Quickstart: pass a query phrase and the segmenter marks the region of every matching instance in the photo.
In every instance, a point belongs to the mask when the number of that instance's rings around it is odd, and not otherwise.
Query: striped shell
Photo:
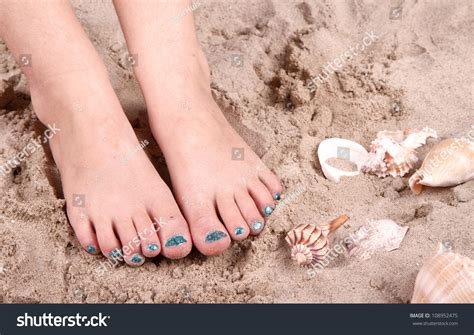
[[[474,303],[474,261],[467,257],[459,254],[448,251],[444,251],[440,245],[438,253],[423,266],[417,276],[413,296],[411,300],[412,303]]]
[[[412,191],[416,194],[421,194],[423,185],[433,187],[448,187],[458,185],[474,178],[474,143],[464,138],[450,138],[442,141],[434,146],[426,156],[420,169],[411,176],[409,180],[409,184]]]
[[[291,258],[299,265],[308,265],[324,258],[324,256],[328,253],[329,249],[328,235],[339,227],[350,218],[346,215],[341,215],[341,216],[327,224],[318,226],[311,224],[301,224],[290,230],[287,235],[285,240],[291,248]]]

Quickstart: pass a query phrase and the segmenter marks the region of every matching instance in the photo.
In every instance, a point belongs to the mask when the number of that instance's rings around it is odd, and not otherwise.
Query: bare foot
[[[67,208],[68,217],[82,247],[91,254],[103,253],[106,257],[124,258],[127,263],[135,266],[143,264],[145,257],[154,257],[160,253],[169,258],[182,258],[190,252],[192,243],[188,227],[169,189],[159,176],[142,148],[146,143],[139,143],[109,83],[104,68],[62,75],[42,85],[31,84],[32,99],[35,111],[44,124],[55,124],[60,130],[50,141],[52,152],[60,172]]]

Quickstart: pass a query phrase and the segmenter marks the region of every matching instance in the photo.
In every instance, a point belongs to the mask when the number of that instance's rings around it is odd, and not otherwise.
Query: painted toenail
[[[122,258],[122,254],[120,250],[121,249],[116,248],[112,250],[109,254],[110,258],[115,259],[120,259]]]
[[[225,237],[227,236],[227,234],[221,231],[214,231],[210,233],[206,236],[205,242],[207,243],[211,243],[220,240]]]
[[[153,252],[159,250],[159,248],[158,244],[152,243],[153,244],[149,244],[147,248],[148,251]]]
[[[97,252],[97,250],[95,246],[94,245],[90,245],[88,246],[87,247],[87,252],[91,254],[96,254]]]
[[[181,235],[176,235],[168,239],[165,245],[165,247],[175,247],[187,242],[187,240]]]
[[[277,201],[281,200],[281,194],[279,193],[275,193],[274,196],[274,200],[278,200]]]
[[[131,262],[135,264],[139,264],[143,262],[144,261],[143,257],[139,256],[141,255],[136,254],[132,256],[131,261]]]
[[[262,228],[263,227],[263,223],[257,220],[258,221],[256,221],[250,225],[252,226],[252,227],[255,232],[259,232]]]
[[[235,235],[240,235],[244,233],[245,231],[246,230],[242,227],[237,227],[235,230]]]
[[[268,206],[264,208],[263,213],[266,216],[268,216],[272,214],[273,210],[274,209],[270,206]]]

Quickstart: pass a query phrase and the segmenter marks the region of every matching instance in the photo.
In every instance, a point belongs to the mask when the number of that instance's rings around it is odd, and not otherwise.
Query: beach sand
[[[428,127],[435,129],[440,138],[466,135],[474,124],[472,80],[473,11],[471,1],[391,1],[289,1],[277,0],[201,1],[194,14],[199,37],[211,67],[213,94],[230,121],[270,168],[274,169],[282,179],[287,199],[269,219],[263,234],[232,245],[224,254],[216,257],[205,257],[195,250],[185,259],[172,261],[159,257],[135,269],[121,264],[104,272],[98,270],[107,260],[103,257],[91,257],[81,249],[67,220],[58,172],[46,146],[37,148],[12,171],[0,178],[0,303],[166,303],[223,302],[272,303],[285,302],[408,303],[411,297],[416,275],[423,263],[433,255],[439,241],[449,240],[454,244],[455,251],[473,258],[474,181],[454,188],[428,189],[416,197],[407,186],[409,174],[402,178],[381,178],[363,174],[334,183],[324,178],[316,154],[318,144],[326,138],[339,137],[353,140],[368,148],[378,131]],[[399,249],[390,252],[380,251],[368,260],[358,260],[343,253],[313,278],[291,262],[284,238],[287,231],[299,223],[323,223],[345,213],[351,219],[332,236],[333,243],[338,243],[370,220],[390,219],[409,229]],[[144,102],[126,59],[126,48],[111,1],[74,1],[76,12],[95,46],[107,64],[114,87],[140,139],[151,142],[145,149],[160,172],[168,180],[163,158],[148,130]],[[33,116],[25,77],[4,45],[0,43],[0,77],[14,86],[15,99],[0,105],[0,161],[3,165],[46,129]],[[365,49],[344,63],[311,93],[307,85],[308,79],[321,73],[324,66],[360,43],[371,33],[376,37]],[[419,152],[421,159],[438,140],[431,139]],[[401,13],[392,10],[401,5]]]

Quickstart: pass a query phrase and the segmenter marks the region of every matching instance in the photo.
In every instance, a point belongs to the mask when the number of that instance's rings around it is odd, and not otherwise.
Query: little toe
[[[137,232],[140,239],[141,248],[143,255],[150,258],[155,257],[160,253],[161,247],[160,241],[157,233],[157,229],[152,221],[146,212],[144,212],[133,216],[133,222],[135,226]]]
[[[77,238],[83,249],[90,254],[95,255],[99,254],[100,250],[95,231],[92,224],[89,219],[88,216],[81,212],[77,211],[73,213],[70,211],[68,211],[68,216]]]
[[[263,230],[264,226],[264,220],[254,201],[250,195],[247,191],[240,191],[235,194],[235,200],[239,208],[242,215],[249,227],[251,235],[256,235],[260,234]]]
[[[228,194],[222,194],[217,196],[217,200],[216,201],[219,213],[220,216],[226,228],[232,239],[237,240],[242,240],[246,238],[249,234],[249,228],[246,222],[241,213],[239,208],[235,202],[234,197]]]
[[[268,169],[264,171],[260,172],[259,177],[260,179],[265,185],[268,189],[272,195],[274,200],[278,201],[282,199],[283,197],[282,191],[283,189],[281,185],[281,183],[278,177]]]
[[[114,221],[115,227],[122,245],[123,257],[126,263],[132,266],[139,266],[144,263],[145,259],[141,252],[141,242],[137,232],[134,226],[132,219],[123,219]]]
[[[274,211],[275,205],[272,195],[266,186],[259,180],[254,180],[249,183],[248,188],[250,194],[254,200],[260,212],[265,216],[269,216]]]

